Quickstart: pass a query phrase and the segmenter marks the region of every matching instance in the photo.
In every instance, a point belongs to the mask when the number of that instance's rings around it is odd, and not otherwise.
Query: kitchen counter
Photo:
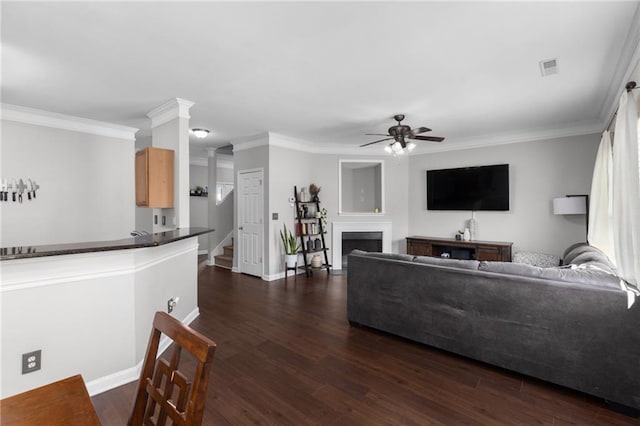
[[[213,229],[201,228],[180,228],[175,230],[117,240],[60,244],[43,245],[35,246],[5,247],[0,248],[0,261],[18,259],[86,253],[150,247],[158,246],[215,231]]]

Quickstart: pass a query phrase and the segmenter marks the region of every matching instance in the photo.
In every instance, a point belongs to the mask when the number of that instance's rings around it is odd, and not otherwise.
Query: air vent
[[[558,68],[559,62],[557,58],[546,60],[540,62],[540,65],[541,73],[543,77],[555,74],[559,73],[558,72]]]

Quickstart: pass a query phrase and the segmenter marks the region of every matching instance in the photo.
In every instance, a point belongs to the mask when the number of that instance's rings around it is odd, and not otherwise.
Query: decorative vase
[[[465,228],[464,233],[464,241],[468,241],[472,238],[471,237],[470,233],[469,228]]]
[[[322,249],[322,243],[320,239],[318,238],[317,237],[314,241],[314,244],[315,250],[318,250]]]
[[[286,267],[289,268],[294,268],[296,267],[298,255],[296,254],[286,254],[285,257]]]
[[[322,265],[322,260],[320,256],[321,255],[314,255],[311,260],[311,266],[315,268],[320,268]]]
[[[470,239],[472,240],[476,240],[477,238],[477,227],[476,220],[473,218],[472,218],[468,220],[468,228],[470,232]]]

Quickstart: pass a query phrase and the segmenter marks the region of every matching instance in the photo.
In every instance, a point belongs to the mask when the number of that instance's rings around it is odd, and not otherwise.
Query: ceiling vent
[[[559,62],[557,58],[546,60],[540,62],[540,67],[541,73],[543,77],[555,74],[559,73],[558,72],[558,68]]]

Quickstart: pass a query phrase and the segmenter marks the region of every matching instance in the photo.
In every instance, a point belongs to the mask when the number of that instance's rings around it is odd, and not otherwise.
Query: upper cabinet
[[[147,147],[142,150],[136,152],[135,166],[136,174],[136,202],[137,206],[156,208],[174,208],[174,150],[151,147]]]

